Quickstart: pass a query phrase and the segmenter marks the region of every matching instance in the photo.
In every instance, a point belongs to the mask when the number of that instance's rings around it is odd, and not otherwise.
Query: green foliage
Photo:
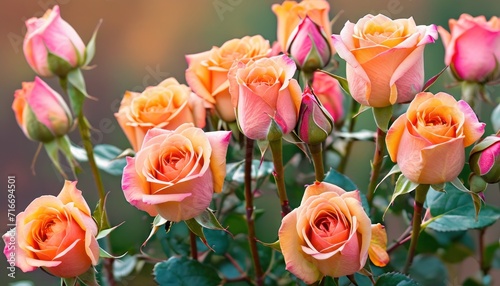
[[[382,275],[378,277],[377,278],[375,286],[418,286],[418,283],[402,273],[390,272]]]
[[[424,286],[443,286],[447,285],[448,277],[447,269],[440,259],[434,256],[430,255],[417,255],[414,260],[412,265],[410,269],[410,275],[419,285]]]
[[[500,209],[494,206],[488,205],[483,206],[476,220],[475,212],[475,208],[469,194],[461,191],[451,184],[447,184],[445,188],[446,193],[437,192],[430,190],[427,196],[427,203],[430,208],[431,218],[424,223],[422,227],[428,227],[438,231],[456,231],[479,228],[488,226],[496,222],[500,217]]]
[[[156,264],[153,271],[155,276],[155,281],[163,286],[196,285],[220,285],[221,279],[214,268],[206,264],[203,264],[195,260],[183,256],[181,257],[172,257],[165,261]]]
[[[94,147],[94,155],[96,162],[98,168],[104,171],[109,174],[116,176],[121,176],[124,168],[126,164],[126,158],[118,158],[120,154],[124,151],[115,146],[107,144],[99,144]],[[78,161],[83,162],[87,162],[88,158],[86,153],[84,149],[75,145],[71,145],[71,151],[73,155]]]

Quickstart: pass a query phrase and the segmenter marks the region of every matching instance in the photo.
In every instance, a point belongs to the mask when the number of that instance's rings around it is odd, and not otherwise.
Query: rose
[[[236,111],[237,118],[241,131],[249,138],[257,140],[266,138],[273,120],[277,123],[283,134],[287,134],[293,130],[297,122],[302,93],[298,82],[292,78],[296,68],[296,66],[292,59],[284,55],[268,58],[264,58],[257,60],[252,60],[247,63],[239,62],[234,63],[228,74],[232,104]]]
[[[350,92],[354,99],[362,105],[377,107],[384,107],[398,103],[410,102],[416,94],[422,89],[424,77],[424,69],[423,54],[425,45],[437,39],[437,31],[435,25],[425,26],[416,26],[413,18],[392,20],[381,14],[376,16],[368,15],[362,18],[355,24],[348,21],[338,35],[332,35],[333,43],[340,57],[346,61],[346,74]]]
[[[32,201],[24,211],[19,213],[16,218],[16,244],[15,251],[16,265],[24,272],[32,271],[39,267],[56,276],[66,278],[79,276],[84,273],[93,265],[97,264],[99,257],[99,247],[96,239],[97,231],[97,225],[91,216],[91,212],[80,191],[76,187],[76,182],[65,181],[64,186],[58,196],[44,195]],[[8,259],[12,255],[13,248],[8,248],[9,234],[3,236],[6,245],[4,253]]]
[[[147,88],[141,93],[127,91],[122,100],[119,110],[115,115],[119,124],[136,152],[141,148],[142,142],[147,131],[152,128],[159,128],[172,130],[184,123],[193,123],[198,127],[203,128],[205,125],[205,109],[203,106],[203,100],[195,94],[185,85],[179,84],[175,78],[168,78],[156,86],[152,86]]]
[[[339,121],[343,118],[344,114],[344,96],[336,79],[322,72],[315,72],[313,76],[313,82],[312,87],[315,94],[324,107],[330,114],[335,122]]]
[[[326,109],[317,101],[316,97],[309,87],[307,85],[303,94],[299,113],[299,117],[296,128],[296,132],[299,138],[304,142],[308,144],[319,144],[326,140],[332,131],[333,127],[333,119]]]
[[[205,133],[202,129],[195,127],[191,124],[184,124],[173,130],[166,130],[155,128],[148,130],[141,148],[133,158],[127,156],[127,164],[124,169],[122,180],[122,187],[126,200],[137,208],[147,212],[152,216],[160,215],[167,220],[176,222],[190,219],[200,214],[209,206],[213,192],[221,192],[226,170],[225,165],[225,158],[230,137],[230,132],[226,131],[210,132]]]
[[[330,8],[329,3],[324,0],[304,0],[298,3],[294,1],[285,1],[281,4],[273,4],[272,9],[276,16],[278,22],[277,37],[282,53],[287,53],[287,44],[292,33],[302,19],[306,18],[307,15],[311,20],[322,28],[327,36],[331,35],[331,26],[328,13]],[[330,46],[331,42],[328,39]],[[332,52],[333,54],[333,47]]]
[[[51,141],[55,138],[63,136],[68,133],[72,125],[72,117],[68,107],[62,97],[42,80],[36,76],[34,82],[22,82],[22,89],[15,91],[14,100],[12,106],[18,124],[26,136],[30,139],[36,141],[47,142]]]
[[[464,165],[465,155],[464,149],[479,139],[484,132],[485,124],[479,123],[476,115],[469,105],[463,100],[457,102],[451,95],[441,92],[434,95],[428,92],[420,92],[410,104],[406,113],[397,118],[388,131],[386,139],[386,144],[391,160],[399,165],[401,171],[405,177],[411,181],[421,184],[438,184],[450,181],[457,177]]]
[[[322,27],[313,22],[307,15],[305,18],[300,21],[298,25],[292,33],[287,44],[287,51],[296,63],[299,69],[310,75],[316,70],[325,67],[329,62],[331,57],[330,36],[326,35]]]
[[[255,36],[247,36],[240,39],[233,39],[226,42],[220,47],[214,47],[209,51],[185,56],[189,66],[185,75],[188,84],[197,95],[203,98],[209,108],[214,108],[221,119],[227,122],[234,122],[235,118],[234,109],[232,108],[229,91],[229,83],[227,79],[227,74],[234,61],[238,61],[246,62],[252,59],[256,59],[268,56],[271,50],[269,42],[259,35]]]
[[[445,64],[450,66],[453,73],[458,80],[473,81],[483,83],[493,81],[500,78],[500,71],[498,67],[500,60],[500,22],[497,17],[493,17],[488,21],[482,16],[476,17],[466,14],[462,14],[458,20],[450,19],[449,24],[451,34],[442,27],[438,28],[445,47]]]
[[[367,258],[371,237],[371,221],[362,207],[358,191],[348,192],[334,185],[324,182],[316,182],[307,187],[299,207],[295,209],[283,218],[281,226],[278,233],[281,250],[286,264],[286,269],[308,284],[312,284],[326,275],[336,277],[353,274],[364,267]]]
[[[31,18],[26,21],[27,31],[24,40],[23,46],[24,54],[28,63],[36,73],[42,76],[65,75],[72,69],[81,66],[85,62],[86,52],[86,48],[82,40],[74,29],[65,21],[60,16],[60,9],[57,5],[47,11],[42,18]]]

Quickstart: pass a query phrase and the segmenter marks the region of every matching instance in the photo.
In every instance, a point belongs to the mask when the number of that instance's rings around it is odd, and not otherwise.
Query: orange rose
[[[368,256],[372,232],[371,221],[362,207],[358,191],[348,192],[332,184],[323,182],[316,182],[307,187],[303,196],[300,206],[284,217],[278,234],[281,248],[286,264],[286,269],[306,283],[311,284],[319,280],[324,276],[338,277],[353,274],[363,268]]]
[[[438,36],[437,29],[434,25],[424,26],[417,26],[412,18],[393,20],[381,14],[375,16],[369,15],[362,18],[355,24],[348,21],[338,35],[332,35],[333,43],[340,57],[346,61],[346,74],[350,92],[354,99],[362,105],[376,107],[384,107],[399,103],[409,103],[422,88],[424,83],[424,65],[423,56],[425,45],[434,42]]]
[[[485,124],[479,123],[476,115],[469,105],[463,100],[457,102],[451,95],[441,92],[434,95],[428,92],[420,92],[410,104],[406,113],[397,118],[388,131],[386,139],[387,148],[392,161],[398,164],[404,176],[411,181],[421,184],[438,184],[448,182],[456,178],[463,168],[465,160],[465,147],[469,146],[479,139],[484,132]]]
[[[193,123],[198,127],[203,128],[205,125],[205,110],[202,99],[195,94],[185,85],[181,84],[174,78],[168,78],[156,86],[152,86],[147,88],[141,93],[127,91],[122,99],[119,111],[114,115],[131,144],[134,150],[137,151],[141,148],[142,142],[147,131],[152,128],[159,128],[172,130],[184,123]]]
[[[204,99],[208,108],[214,108],[221,119],[227,122],[231,122],[235,121],[235,115],[231,103],[229,91],[229,83],[227,79],[227,74],[234,61],[238,61],[247,62],[251,59],[256,59],[268,56],[271,50],[269,42],[259,35],[255,36],[247,36],[240,39],[233,39],[226,42],[220,47],[214,47],[209,51],[185,56],[189,66],[185,76],[189,85],[196,94]]]
[[[164,219],[176,222],[190,219],[200,214],[209,206],[214,192],[221,192],[226,172],[226,154],[230,136],[230,131],[206,132],[189,124],[184,124],[173,130],[166,130],[155,128],[148,131],[141,148],[134,157],[127,157],[127,164],[123,171],[122,186],[126,200],[137,208],[147,212],[152,216],[161,215]]]
[[[16,265],[24,272],[32,271],[39,267],[56,276],[66,278],[79,276],[84,273],[93,265],[97,264],[99,257],[99,247],[95,237],[98,231],[96,223],[91,216],[91,212],[80,191],[76,187],[76,182],[66,181],[63,188],[58,196],[45,195],[35,199],[28,206],[25,211],[18,214],[16,221],[16,244],[15,251]],[[8,258],[12,255],[9,250],[6,246],[4,253]],[[8,239],[7,235],[4,235],[4,240]]]
[[[277,38],[282,52],[287,53],[287,46],[290,36],[301,20],[308,16],[313,22],[322,27],[325,33],[329,37],[331,34],[331,27],[329,17],[330,4],[324,0],[304,0],[298,3],[294,1],[285,1],[281,4],[272,4],[272,11],[276,14],[278,22]],[[332,55],[333,53],[333,45],[332,47]]]

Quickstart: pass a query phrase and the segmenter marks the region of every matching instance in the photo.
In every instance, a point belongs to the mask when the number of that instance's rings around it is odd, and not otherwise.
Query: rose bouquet
[[[94,104],[85,76],[100,66],[94,56],[98,42],[99,24],[86,45],[72,26],[62,18],[57,4],[40,17],[28,18],[23,43],[24,57],[37,76],[15,92],[11,110],[25,137],[43,146],[56,171],[66,180],[58,196],[46,194],[37,197],[22,211],[15,212],[14,184],[9,181],[9,226],[3,237],[10,276],[39,269],[60,280],[62,285],[445,285],[455,282],[470,285],[493,285],[497,279],[499,242],[488,243],[486,233],[500,218],[499,204],[488,197],[500,180],[500,110],[498,96],[487,93],[500,79],[500,23],[497,18],[462,14],[458,20],[449,19],[449,27],[418,23],[413,17],[396,19],[374,12],[334,30],[330,6],[326,0],[302,0],[267,5],[277,22],[275,43],[258,34],[230,39],[209,49],[185,54],[185,67],[179,67],[184,78],[168,76],[140,90],[123,90],[114,116],[128,147],[123,149],[109,144],[95,144],[92,140],[93,128],[83,106]],[[424,74],[425,49],[440,38],[444,45],[443,71],[433,76]],[[454,278],[450,268],[474,256],[475,276]],[[438,83],[446,71],[460,86],[462,96],[454,96]],[[369,167],[361,183],[355,183],[346,170],[349,164]],[[373,149],[373,157],[364,158],[352,150],[359,141]],[[108,197],[112,190],[128,203],[117,208]],[[142,218],[142,222],[117,219],[129,213]],[[91,181],[82,192],[76,188],[77,181]],[[370,128],[359,128],[359,118],[372,124]],[[229,7],[214,1],[218,13]],[[50,78],[57,78],[60,87],[53,87]],[[130,244],[127,235],[141,237]],[[108,174],[116,178],[105,182]],[[88,205],[94,199],[95,209]]]

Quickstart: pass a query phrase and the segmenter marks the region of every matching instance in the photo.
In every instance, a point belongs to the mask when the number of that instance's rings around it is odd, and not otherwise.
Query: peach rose
[[[136,152],[141,148],[142,142],[147,131],[152,128],[159,128],[172,130],[184,123],[194,123],[196,127],[204,128],[205,124],[205,109],[203,106],[203,100],[195,94],[191,92],[190,88],[185,85],[181,84],[174,78],[168,78],[156,86],[148,87],[141,93],[127,91],[122,100],[119,110],[115,115],[118,122]]]
[[[331,27],[329,17],[330,4],[324,0],[304,0],[298,3],[295,1],[285,1],[281,4],[273,4],[272,9],[276,16],[278,21],[277,38],[282,52],[287,54],[287,46],[290,36],[301,20],[308,16],[313,22],[322,27],[326,35],[331,35]],[[333,53],[333,45],[332,47],[332,55]]]
[[[269,42],[259,35],[254,36],[247,36],[240,39],[233,39],[226,42],[220,47],[214,47],[209,51],[196,54],[187,55],[186,58],[189,66],[185,76],[188,84],[196,94],[204,99],[208,108],[214,108],[221,119],[227,122],[231,122],[235,121],[235,117],[234,110],[231,105],[229,90],[229,83],[227,79],[227,74],[234,61],[238,61],[247,62],[251,59],[257,59],[268,56],[271,50]]]
[[[55,5],[52,9],[47,10],[42,18],[31,18],[26,21],[27,32],[25,36],[23,46],[24,54],[28,63],[36,73],[42,76],[64,75],[72,69],[80,66],[84,63],[86,54],[86,47],[82,40],[75,30],[65,21],[61,18],[59,6]],[[49,59],[49,53],[61,59],[66,63],[55,61]]]
[[[155,128],[148,130],[141,148],[134,157],[127,157],[127,164],[123,171],[122,186],[126,200],[137,208],[147,212],[152,216],[160,215],[167,220],[176,222],[190,219],[198,215],[208,207],[211,201],[213,192],[221,192],[225,176],[226,154],[230,138],[230,131],[206,132],[190,124],[184,124],[173,130],[166,130]]]
[[[488,21],[482,16],[476,17],[466,14],[462,14],[458,20],[450,19],[449,24],[451,34],[442,27],[438,28],[445,47],[445,64],[451,66],[455,76],[460,80],[480,82],[480,83],[494,81],[500,78],[500,72],[498,66],[500,59],[500,22],[497,17],[493,17]]]
[[[96,238],[98,228],[91,215],[90,210],[81,193],[76,187],[76,182],[66,181],[63,188],[58,196],[44,195],[32,201],[25,210],[17,215],[16,224],[16,245],[15,249],[16,265],[24,272],[32,271],[39,267],[56,276],[66,278],[79,276],[84,273],[93,265],[98,264],[99,254],[99,248]],[[6,257],[10,257],[13,249],[7,247],[3,250]],[[9,240],[8,235],[3,235],[6,246]]]
[[[31,140],[43,142],[49,142],[68,133],[72,125],[72,117],[69,108],[62,97],[42,80],[36,76],[34,82],[22,82],[22,88],[15,92],[14,99],[12,106],[18,124],[26,136]]]
[[[307,187],[303,196],[300,206],[284,217],[278,234],[281,248],[286,264],[286,269],[306,283],[311,284],[319,280],[324,276],[338,277],[353,274],[363,268],[367,259],[372,233],[371,221],[362,207],[358,191],[348,192],[332,184],[323,182],[316,182]]]
[[[236,111],[237,118],[241,131],[249,138],[256,140],[266,139],[270,127],[273,119],[278,124],[281,129],[282,134],[287,134],[291,132],[297,123],[302,94],[300,87],[297,81],[292,78],[296,69],[294,61],[285,55],[268,58],[264,58],[257,60],[252,60],[247,63],[239,62],[234,63],[228,74],[232,104]]]
[[[413,18],[392,20],[384,15],[380,14],[376,16],[368,15],[362,18],[355,24],[348,21],[338,35],[332,35],[333,43],[340,57],[346,61],[346,74],[350,92],[354,99],[362,105],[376,107],[384,107],[399,103],[410,102],[422,88],[424,83],[424,68],[423,53],[426,44],[431,43],[438,37],[437,29],[434,25],[426,26],[416,26]]]
[[[411,181],[421,184],[438,184],[447,182],[456,178],[463,168],[465,160],[465,147],[469,146],[479,139],[484,132],[485,124],[478,122],[477,116],[468,104],[462,100],[457,102],[451,95],[441,92],[434,95],[428,92],[420,92],[410,104],[406,113],[401,115],[392,125],[388,131],[386,138],[386,144],[391,160],[398,164],[404,176]]]

